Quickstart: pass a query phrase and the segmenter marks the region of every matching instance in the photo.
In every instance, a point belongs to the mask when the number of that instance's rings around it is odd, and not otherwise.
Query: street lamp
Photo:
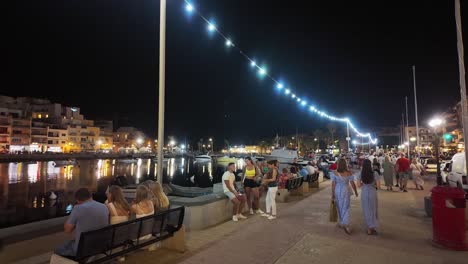
[[[442,180],[440,168],[439,151],[440,138],[439,137],[438,130],[442,125],[444,122],[444,120],[440,118],[437,117],[432,119],[429,122],[429,126],[433,128],[434,129],[435,139],[436,156],[437,168],[437,183],[438,185],[442,185]]]
[[[211,149],[213,153],[214,151],[214,142],[212,138],[209,138],[209,140],[211,144]]]

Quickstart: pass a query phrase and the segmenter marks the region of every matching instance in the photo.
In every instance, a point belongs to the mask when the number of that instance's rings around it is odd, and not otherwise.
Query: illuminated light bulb
[[[208,30],[211,32],[213,32],[216,28],[213,24],[209,23],[208,26]]]
[[[259,71],[260,75],[265,75],[266,74],[266,70],[265,70],[262,68],[260,68]]]
[[[227,39],[229,40],[226,40],[226,44],[225,42],[226,46],[233,46],[233,42],[232,44],[231,40]]]
[[[292,98],[296,98],[296,95],[294,94],[291,95]]]
[[[192,12],[194,9],[193,5],[189,3],[188,2],[185,8],[187,12]]]
[[[297,98],[297,102],[301,102],[301,99],[299,98]]]
[[[277,87],[278,89],[282,89],[283,88],[283,84],[282,83],[278,83]]]
[[[310,106],[309,109],[311,111],[315,111],[316,110],[314,106]]]
[[[255,67],[256,66],[256,62],[255,61],[251,61],[250,65],[252,66],[250,67]]]
[[[290,89],[286,89],[285,92],[285,94],[289,94],[290,93]]]
[[[307,102],[303,100],[301,103],[302,106],[304,106],[308,103]]]

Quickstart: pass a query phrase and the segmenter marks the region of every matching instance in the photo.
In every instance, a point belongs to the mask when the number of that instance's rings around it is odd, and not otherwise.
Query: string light
[[[190,14],[194,9],[194,8],[192,4],[188,3],[187,2],[185,9],[186,7],[186,12],[187,10]]]
[[[272,80],[276,85],[277,89],[283,89],[283,84],[279,82],[272,77],[268,75],[266,69],[263,67],[259,67],[253,59],[251,58],[236,45],[211,22],[198,12],[195,13],[207,24],[208,31],[218,33],[225,41],[225,45],[229,47],[236,47],[240,54],[247,59],[250,63],[250,67],[258,67],[258,72],[261,77],[266,76]],[[310,111],[317,114],[322,117],[326,118],[332,121],[342,122],[347,124],[355,134],[359,137],[368,138],[370,141],[366,144],[377,144],[377,139],[372,137],[370,133],[361,133],[350,120],[349,118],[341,118],[326,114],[325,112],[317,110],[315,106],[309,106]],[[191,13],[196,10],[189,0],[184,0],[185,4],[186,2],[185,8],[187,12]],[[290,95],[295,100],[296,96],[293,92],[291,95],[291,89],[285,89],[285,95]],[[296,101],[300,103],[301,106],[307,106],[307,102],[297,97]]]
[[[211,23],[208,23],[208,29],[211,33],[212,32],[217,28]]]

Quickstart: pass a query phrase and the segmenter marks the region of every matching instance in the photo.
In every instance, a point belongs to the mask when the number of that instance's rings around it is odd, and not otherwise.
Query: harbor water
[[[137,159],[133,160],[79,160],[75,162],[61,162],[57,161],[37,162],[0,163],[0,228],[1,228],[68,215],[74,203],[74,193],[78,188],[87,187],[94,193],[103,194],[111,182],[118,176],[123,176],[127,184],[137,184],[149,179],[154,180],[157,176],[157,165],[152,159]],[[191,158],[178,157],[167,159],[163,162],[163,184],[173,184],[186,187],[212,187],[214,183],[221,183],[221,177],[228,163],[216,162],[196,162]],[[242,159],[236,159],[236,167],[241,170],[244,164]]]

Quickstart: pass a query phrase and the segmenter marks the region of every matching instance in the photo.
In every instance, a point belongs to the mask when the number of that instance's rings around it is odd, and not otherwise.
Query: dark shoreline
[[[6,154],[0,155],[0,163],[16,162],[39,161],[45,161],[66,160],[73,159],[80,160],[103,159],[125,159],[140,158],[145,159],[154,158],[157,156],[152,153],[128,154],[117,154],[95,153],[78,153],[74,154]]]

